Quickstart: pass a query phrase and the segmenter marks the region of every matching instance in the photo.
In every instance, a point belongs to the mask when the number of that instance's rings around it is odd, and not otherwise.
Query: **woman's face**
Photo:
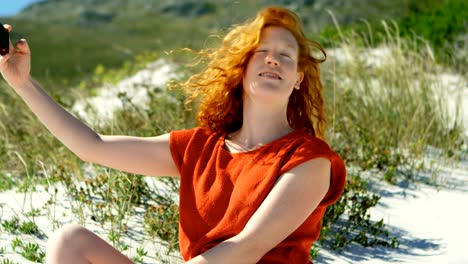
[[[250,59],[245,70],[243,81],[244,93],[247,96],[260,96],[269,99],[273,96],[280,98],[288,99],[294,88],[299,89],[299,85],[303,77],[303,73],[298,71],[298,44],[291,32],[284,28],[271,26],[263,29],[259,45]]]

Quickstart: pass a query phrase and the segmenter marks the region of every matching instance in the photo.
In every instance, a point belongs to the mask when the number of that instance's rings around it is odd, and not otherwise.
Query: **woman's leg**
[[[133,262],[120,252],[92,232],[79,225],[69,224],[70,225],[65,225],[56,231],[49,239],[47,243],[46,254],[46,264],[61,264],[65,263],[70,264],[133,264]]]

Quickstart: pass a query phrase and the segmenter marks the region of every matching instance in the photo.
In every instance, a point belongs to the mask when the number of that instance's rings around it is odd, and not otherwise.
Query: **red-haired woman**
[[[309,254],[312,244],[319,236],[321,219],[327,206],[336,201],[342,193],[345,182],[345,169],[343,161],[332,151],[324,140],[325,118],[318,64],[323,61],[311,56],[311,48],[318,48],[324,53],[320,45],[305,38],[300,20],[293,12],[279,7],[271,7],[260,11],[254,19],[232,29],[225,38],[220,48],[204,53],[210,61],[206,69],[180,85],[187,92],[189,100],[200,100],[198,119],[199,127],[147,138],[99,135],[58,106],[30,77],[30,50],[25,40],[20,40],[11,51],[0,59],[0,69],[4,77],[37,116],[58,139],[83,160],[137,174],[180,176],[180,209],[179,237],[180,251],[186,263],[310,263]],[[78,225],[66,225],[58,230],[47,242],[46,263],[133,263],[129,259],[93,233]]]

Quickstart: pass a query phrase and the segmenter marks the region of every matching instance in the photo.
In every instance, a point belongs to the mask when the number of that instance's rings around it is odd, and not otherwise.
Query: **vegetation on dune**
[[[423,158],[429,146],[435,147],[442,150],[439,159],[447,161],[459,161],[466,151],[465,129],[459,118],[451,119],[447,107],[448,100],[445,88],[438,77],[440,67],[431,55],[431,50],[422,50],[412,40],[402,39],[396,33],[398,29],[388,29],[389,33],[377,48],[367,45],[366,37],[358,34],[343,38],[335,49],[336,56],[330,56],[330,61],[324,67],[324,78],[330,125],[329,138],[332,146],[346,160],[349,171],[347,186],[339,202],[328,208],[323,224],[321,242],[331,242],[332,248],[341,249],[353,241],[365,246],[379,245],[393,247],[398,246],[398,240],[389,233],[383,221],[372,221],[369,209],[377,205],[380,196],[368,192],[366,177],[361,176],[370,174],[373,178],[395,184],[405,181],[420,181],[435,185],[439,183],[437,177],[419,177],[423,172],[431,169],[432,164]],[[340,224],[339,217],[347,219]]]
[[[366,36],[365,41],[374,47],[386,41],[388,34],[388,25],[391,25],[398,30],[392,34],[401,38],[415,41],[419,47],[424,49],[428,45],[432,47],[437,61],[449,67],[462,71],[466,66],[468,59],[468,55],[466,51],[468,16],[468,2],[461,0],[445,0],[433,1],[427,0],[425,1],[409,1],[406,7],[406,11],[400,17],[396,17],[386,20],[366,19],[353,24],[341,26],[341,30],[334,25],[329,25],[323,28],[319,35],[320,41],[326,45],[332,46],[341,39],[343,35],[347,38],[354,36],[358,33]]]

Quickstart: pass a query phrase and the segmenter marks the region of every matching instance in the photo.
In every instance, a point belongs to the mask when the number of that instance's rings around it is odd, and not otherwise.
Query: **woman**
[[[220,48],[208,55],[210,62],[207,68],[181,85],[189,95],[189,100],[201,98],[198,117],[199,127],[148,138],[99,135],[58,106],[30,77],[30,50],[24,38],[18,42],[15,50],[11,44],[10,53],[0,58],[0,69],[5,79],[38,117],[57,138],[84,161],[97,163],[132,173],[152,175],[180,176],[180,206],[179,241],[181,253],[187,263],[310,263],[309,252],[312,244],[319,236],[321,219],[327,206],[335,202],[343,191],[345,180],[344,162],[323,142],[325,122],[318,63],[323,62],[311,56],[311,47],[322,48],[305,37],[299,18],[293,13],[281,7],[270,7],[259,12],[255,19],[232,29],[225,38]],[[93,233],[78,225],[66,225],[58,230],[47,242],[46,263],[132,263],[129,259]]]

